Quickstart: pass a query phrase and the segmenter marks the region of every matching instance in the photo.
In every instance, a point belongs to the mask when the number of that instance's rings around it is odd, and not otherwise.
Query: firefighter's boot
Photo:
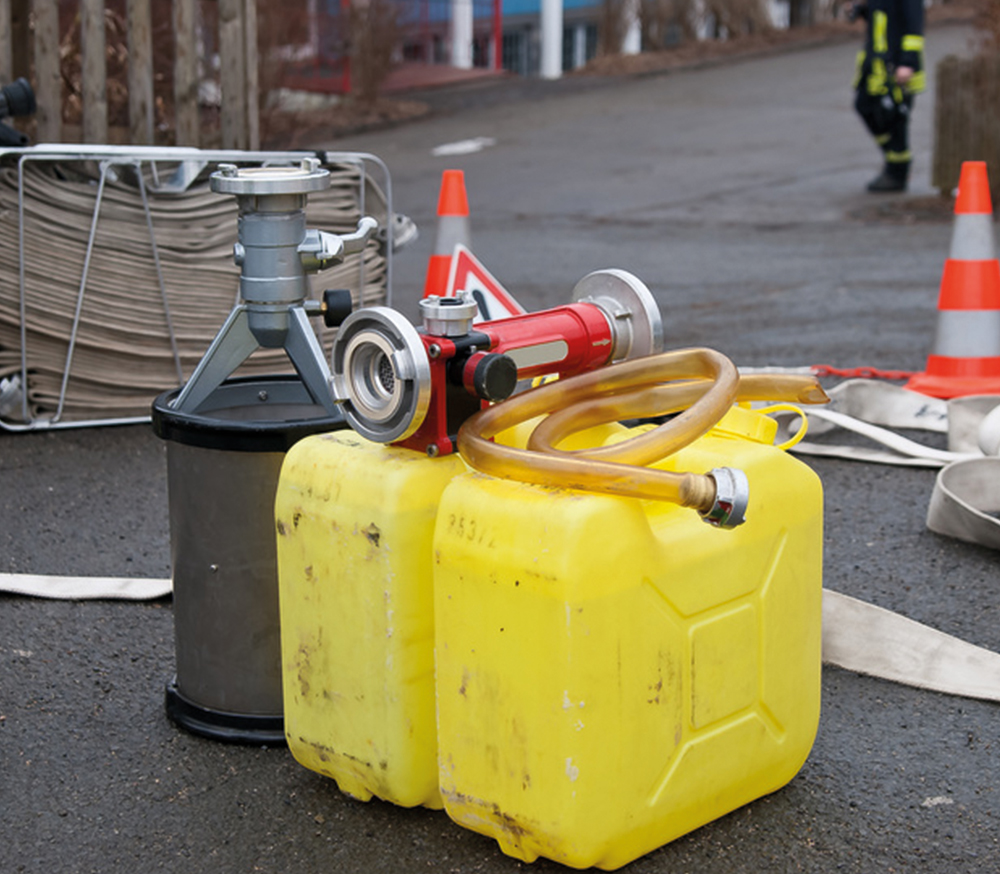
[[[906,190],[907,186],[910,164],[909,162],[890,163],[886,163],[881,173],[868,184],[867,191],[875,193],[901,192]]]

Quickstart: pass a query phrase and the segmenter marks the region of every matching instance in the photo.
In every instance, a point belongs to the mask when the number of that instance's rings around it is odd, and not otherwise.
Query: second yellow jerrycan
[[[822,490],[812,470],[772,445],[773,422],[750,410],[735,408],[713,430],[656,467],[703,471],[724,464],[745,470],[752,489],[746,524],[728,532],[706,525],[694,512],[671,503],[555,489],[466,472],[452,480],[442,493],[433,543],[439,780],[446,811],[456,822],[496,839],[505,853],[529,862],[541,855],[570,866],[614,869],[788,782],[804,763],[816,734],[820,704],[821,634]]]

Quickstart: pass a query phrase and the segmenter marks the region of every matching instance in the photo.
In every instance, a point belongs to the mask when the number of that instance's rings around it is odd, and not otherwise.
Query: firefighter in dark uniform
[[[923,68],[923,0],[863,0],[853,6],[853,15],[867,20],[864,48],[858,54],[855,81],[856,94],[855,109],[882,150],[885,162],[882,172],[868,184],[868,190],[874,192],[902,191],[906,189],[912,156],[909,147],[908,127],[914,96],[925,89],[925,74]]]

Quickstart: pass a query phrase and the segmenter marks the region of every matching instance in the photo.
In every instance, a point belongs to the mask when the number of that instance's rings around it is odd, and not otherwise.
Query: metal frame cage
[[[150,402],[161,392],[178,386],[190,376],[238,297],[239,269],[233,262],[232,248],[237,236],[237,201],[209,191],[207,177],[221,163],[254,166],[289,164],[313,155],[332,173],[330,191],[310,196],[307,211],[309,224],[336,233],[351,233],[366,213],[377,218],[381,230],[362,252],[315,276],[314,286],[349,288],[355,305],[391,304],[394,234],[401,218],[393,212],[390,172],[374,154],[346,152],[208,150],[168,147],[41,145],[0,151],[0,429],[10,431],[148,422]],[[244,375],[289,371],[289,363],[281,350],[259,350],[239,371]],[[322,332],[319,337],[328,354],[333,332]]]

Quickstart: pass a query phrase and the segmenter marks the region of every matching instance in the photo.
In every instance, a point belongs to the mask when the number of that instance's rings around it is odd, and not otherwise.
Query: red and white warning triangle
[[[446,296],[456,296],[462,292],[471,294],[477,303],[479,312],[473,323],[511,317],[527,312],[481,263],[465,245],[457,244],[453,253],[446,290]]]

